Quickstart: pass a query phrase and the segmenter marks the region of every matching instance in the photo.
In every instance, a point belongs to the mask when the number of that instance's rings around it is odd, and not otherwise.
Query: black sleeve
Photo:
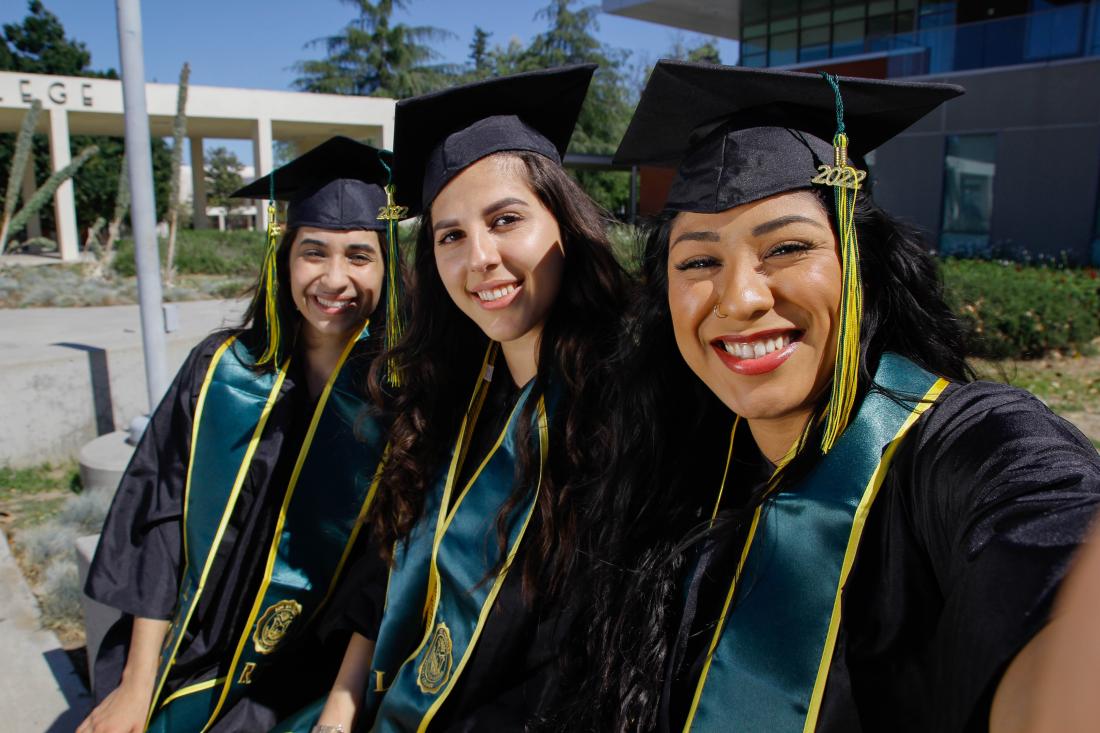
[[[318,634],[324,641],[336,635],[355,632],[372,641],[377,639],[384,607],[389,577],[389,566],[381,558],[377,545],[371,537],[358,543],[363,547],[357,552],[352,563],[340,579],[320,623]]]
[[[220,334],[206,339],[192,351],[154,412],[121,480],[105,522],[85,587],[85,593],[93,599],[137,617],[169,619],[174,611],[178,591],[181,555],[181,519],[195,403],[213,353],[227,336]]]
[[[992,696],[1007,665],[1048,620],[1053,598],[1078,545],[1085,539],[1100,498],[1100,457],[1084,436],[1026,391],[982,382],[956,387],[918,423],[908,470],[912,524],[919,543],[925,548],[944,602],[930,650],[937,661],[932,703],[955,720],[943,719],[937,730],[986,730]]]

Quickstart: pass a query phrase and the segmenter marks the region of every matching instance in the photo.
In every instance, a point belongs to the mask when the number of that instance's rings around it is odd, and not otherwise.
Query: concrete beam
[[[193,211],[192,220],[194,229],[210,229],[210,221],[206,214],[207,202],[207,196],[205,184],[205,166],[203,144],[203,137],[190,137],[190,154],[192,178],[192,207]]]
[[[79,259],[79,242],[76,222],[74,189],[71,177],[60,185],[54,196],[55,218],[58,243],[62,261],[75,261]],[[51,166],[54,172],[66,167],[71,161],[68,115],[65,109],[61,108],[49,108]]]

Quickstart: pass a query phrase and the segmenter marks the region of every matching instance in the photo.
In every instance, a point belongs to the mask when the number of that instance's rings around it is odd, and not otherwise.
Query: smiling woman
[[[121,620],[109,631],[95,661],[97,707],[79,729],[81,733],[140,730],[168,733],[266,730],[327,691],[349,634],[336,634],[325,644],[318,619],[348,559],[365,553],[361,519],[370,503],[370,481],[382,455],[386,423],[368,409],[362,387],[370,362],[381,349],[380,328],[393,313],[380,306],[384,275],[379,207],[385,205],[388,170],[379,151],[346,138],[334,138],[240,191],[237,196],[288,199],[287,230],[279,240],[273,221],[265,262],[241,327],[212,334],[194,349],[152,419],[119,486],[89,574],[87,595],[124,612]]]
[[[637,310],[632,400],[620,406],[643,428],[608,470],[629,521],[585,593],[596,603],[574,634],[587,639],[587,673],[561,707],[562,729],[692,731],[1025,731],[1028,697],[1055,588],[1100,502],[1100,458],[1081,435],[1025,391],[974,381],[962,355],[960,327],[943,301],[935,262],[915,232],[874,206],[849,155],[858,158],[962,91],[940,84],[899,83],[661,61],[651,76],[617,158],[626,164],[679,161],[669,198],[646,243],[645,294]]]
[[[506,77],[398,102],[395,145],[400,196],[421,219],[415,254],[416,291],[406,337],[391,354],[409,380],[396,400],[391,451],[370,518],[372,530],[393,553],[385,603],[348,609],[361,623],[320,723],[349,729],[358,713],[360,726],[376,730],[520,730],[544,717],[561,680],[559,658],[570,616],[579,610],[569,590],[589,546],[581,528],[589,490],[609,460],[617,430],[606,422],[617,394],[614,354],[626,292],[626,277],[611,253],[602,213],[560,166],[595,67],[577,66]]]

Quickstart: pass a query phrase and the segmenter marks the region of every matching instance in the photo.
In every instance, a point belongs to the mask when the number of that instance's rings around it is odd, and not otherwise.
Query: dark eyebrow
[[[515,205],[528,206],[527,202],[521,199],[513,197],[508,197],[497,201],[484,208],[482,211],[482,217],[487,216],[502,208]]]
[[[715,231],[688,231],[677,236],[670,246],[671,247],[682,241],[718,242],[720,242],[720,237]]]
[[[751,235],[755,237],[767,234],[782,228],[791,224],[800,223],[809,224],[819,228],[824,229],[825,227],[815,220],[805,216],[794,214],[776,218],[770,221],[762,223],[754,227],[751,231]]]
[[[322,240],[315,239],[310,237],[307,237],[300,240],[299,245],[318,245],[326,247],[328,246],[328,243]]]
[[[524,200],[514,197],[507,197],[494,202],[482,209],[481,216],[486,217],[504,207],[519,205],[526,207],[530,205]],[[433,223],[433,231],[454,227],[457,227],[459,223],[457,219],[448,219]]]

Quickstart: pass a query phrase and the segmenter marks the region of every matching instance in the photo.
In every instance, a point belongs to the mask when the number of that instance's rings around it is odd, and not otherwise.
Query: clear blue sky
[[[142,3],[146,74],[149,81],[173,82],[183,62],[190,62],[192,84],[278,89],[290,88],[295,75],[290,67],[298,60],[323,55],[321,50],[303,48],[310,40],[336,32],[353,17],[353,7],[338,0],[235,0],[175,2],[148,0]],[[407,11],[399,11],[398,20],[415,25],[433,25],[452,31],[456,37],[438,45],[445,61],[464,62],[475,24],[491,32],[490,44],[505,44],[514,36],[524,43],[545,28],[545,22],[534,17],[547,0],[409,0]],[[111,0],[43,0],[46,7],[60,18],[69,36],[85,43],[91,52],[93,68],[119,67],[115,5]],[[646,67],[666,53],[679,38],[689,43],[703,38],[650,23],[601,14],[599,36],[607,45],[632,51],[632,61]],[[27,0],[6,0],[0,4],[0,22],[20,21],[27,13]],[[719,43],[723,61],[734,64],[737,56],[737,43],[723,40]]]

